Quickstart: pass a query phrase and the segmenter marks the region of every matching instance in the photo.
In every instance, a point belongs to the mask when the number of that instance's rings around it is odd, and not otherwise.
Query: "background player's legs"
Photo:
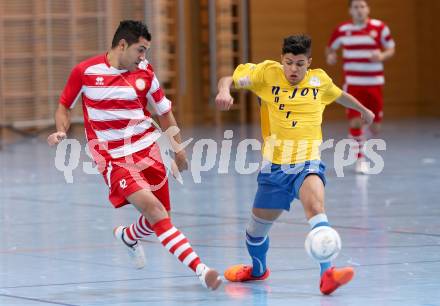
[[[371,132],[372,135],[370,136],[374,137],[380,133],[382,126],[380,122],[373,122],[370,126],[369,128]]]
[[[363,123],[359,113],[355,111],[350,109],[348,110],[349,124],[349,138],[353,139],[355,142],[351,145],[350,150],[357,152],[357,158],[355,168],[356,173],[361,173],[365,174],[368,173],[368,165],[365,159],[364,154],[364,145],[366,137],[363,127]]]
[[[368,88],[368,105],[366,105],[375,115],[374,122],[369,126],[368,131],[369,132],[366,139],[373,138],[377,137],[381,130],[381,124],[383,117],[383,86],[373,86]]]
[[[181,262],[195,272],[199,277],[202,282],[202,284],[211,289],[217,289],[221,282],[216,271],[208,268],[202,263],[198,256],[193,250],[187,238],[172,224],[167,211],[159,200],[150,190],[143,189],[134,193],[127,197],[128,201],[133,204],[152,226],[152,228],[162,245]]]
[[[357,142],[358,147],[353,149],[358,150],[358,154],[357,157],[360,158],[363,156],[362,151],[365,139],[364,136],[362,128],[363,126],[362,121],[360,115],[359,117],[351,118],[349,121],[349,137]]]
[[[365,141],[365,137],[363,131],[363,124],[360,113],[356,111],[351,109],[347,109],[347,115],[349,122],[349,137],[357,142],[357,146],[350,149],[357,151],[358,155],[357,154],[358,159],[363,159],[363,146]],[[365,93],[362,88],[360,88],[353,86],[347,86],[347,93],[351,94],[357,99],[364,105],[366,100]]]
[[[351,146],[350,150],[357,152],[357,157],[355,169],[356,173],[367,173],[368,169],[367,165],[365,161],[364,153],[364,149],[365,137],[362,126],[362,121],[359,114],[359,117],[354,117],[349,120],[349,137],[355,141]],[[356,112],[350,109],[350,113],[354,113]]]
[[[275,209],[267,209],[257,208],[253,207],[251,218],[246,229],[246,244],[248,252],[252,259],[252,277],[260,277],[265,274],[267,269],[266,262],[266,255],[269,248],[269,238],[268,234],[275,220],[282,214],[283,210]]]
[[[366,141],[373,138],[378,138],[382,127],[382,125],[380,121],[378,122],[374,122],[369,126],[364,126],[363,130],[364,132],[364,136]]]

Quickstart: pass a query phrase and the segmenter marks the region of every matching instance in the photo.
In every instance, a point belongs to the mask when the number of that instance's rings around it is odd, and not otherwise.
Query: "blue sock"
[[[252,276],[257,277],[261,276],[265,273],[267,268],[266,265],[266,255],[269,248],[269,236],[261,237],[251,237],[246,231],[246,245],[249,253],[252,259],[253,267]]]
[[[313,229],[317,227],[324,226],[328,226],[330,227],[327,217],[325,214],[318,214],[313,217],[308,221],[310,225],[312,228]],[[327,270],[331,268],[331,266],[332,266],[330,261],[326,262],[319,263],[320,265],[320,275],[322,276],[323,273]]]

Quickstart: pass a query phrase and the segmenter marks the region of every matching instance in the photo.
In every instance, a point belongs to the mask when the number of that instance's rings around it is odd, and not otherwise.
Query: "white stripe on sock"
[[[135,237],[136,236],[137,239],[143,238],[142,237],[141,233],[140,235],[137,229],[137,226],[134,224],[133,224],[129,227],[131,227],[132,235],[133,233]]]
[[[162,234],[158,237],[158,240],[162,243],[164,240],[172,235],[177,232],[177,229],[174,227],[172,227],[172,228]]]
[[[142,228],[139,224],[136,224],[135,227],[137,232],[141,234],[143,238],[144,237],[149,235],[152,233],[147,232],[144,230]]]
[[[134,239],[135,237],[136,241],[139,237],[140,239],[140,237],[136,232],[134,228],[134,224],[130,225],[130,231]]]
[[[246,241],[249,245],[254,246],[259,246],[263,244],[267,239],[268,236],[265,236],[263,240],[260,242],[252,242],[246,238]]]
[[[326,215],[327,214],[322,213],[320,214],[318,214],[309,219],[308,222],[311,228],[313,228],[318,224],[322,222],[327,222],[328,224],[328,219]]]
[[[185,239],[185,236],[181,233],[176,237],[174,238],[165,245],[165,247],[168,251],[169,250],[175,245],[184,239]]]
[[[142,218],[141,220],[141,224],[144,230],[150,233],[150,234],[154,233],[154,230],[149,227],[147,223],[145,218]]]
[[[192,261],[198,257],[196,253],[194,252],[192,252],[181,262],[187,266],[189,266],[189,265]]]
[[[123,240],[127,243],[131,245],[132,244],[134,244],[138,241],[136,240],[131,239],[127,233],[127,232],[129,229],[130,228],[125,228],[123,234]]]
[[[174,254],[177,258],[178,257],[185,251],[189,248],[191,247],[189,243],[187,243],[189,242],[185,243],[180,246],[175,250]]]

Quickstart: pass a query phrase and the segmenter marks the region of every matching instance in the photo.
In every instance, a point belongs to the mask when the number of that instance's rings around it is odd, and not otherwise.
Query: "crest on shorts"
[[[136,78],[135,84],[137,89],[141,91],[145,89],[146,85],[145,81],[141,78],[137,79]]]

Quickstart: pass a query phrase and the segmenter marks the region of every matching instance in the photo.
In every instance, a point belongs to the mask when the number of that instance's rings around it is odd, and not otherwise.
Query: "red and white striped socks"
[[[125,228],[123,238],[126,243],[130,245],[136,244],[136,241],[145,237],[149,236],[154,233],[154,232],[151,226],[143,215],[141,215],[137,221],[137,222],[132,224],[129,226]]]
[[[155,223],[152,227],[162,245],[172,254],[176,257],[185,265],[195,272],[196,272],[197,267],[201,262],[197,254],[193,250],[188,240],[178,229],[174,227],[169,218],[165,218]]]
[[[363,148],[365,141],[365,139],[363,133],[362,128],[350,128],[349,131],[349,137],[357,142],[357,146],[353,146],[349,149],[357,151],[357,157],[358,159],[363,157],[364,156],[363,152]]]
[[[133,257],[139,261],[134,264],[138,268],[143,268],[145,264],[143,250],[137,243],[138,240],[155,233],[162,245],[181,262],[192,270],[197,275],[203,286],[211,290],[215,290],[221,285],[221,279],[217,271],[208,267],[204,264],[203,264],[198,256],[193,250],[188,240],[178,229],[174,227],[169,218],[162,219],[151,226],[143,216],[140,216],[136,223],[130,225],[130,226],[123,228],[122,236],[120,237],[130,248]],[[142,251],[141,255],[135,253],[132,251]],[[122,228],[122,225],[116,229],[115,235],[118,229]]]
[[[142,214],[136,222],[125,228],[123,238],[126,243],[130,245],[136,244],[137,240],[144,238],[156,232],[157,236],[162,245],[172,254],[180,260],[183,264],[187,266],[195,272],[197,267],[201,262],[197,254],[193,250],[187,238],[177,229],[173,226],[169,218],[163,219],[151,226]]]

